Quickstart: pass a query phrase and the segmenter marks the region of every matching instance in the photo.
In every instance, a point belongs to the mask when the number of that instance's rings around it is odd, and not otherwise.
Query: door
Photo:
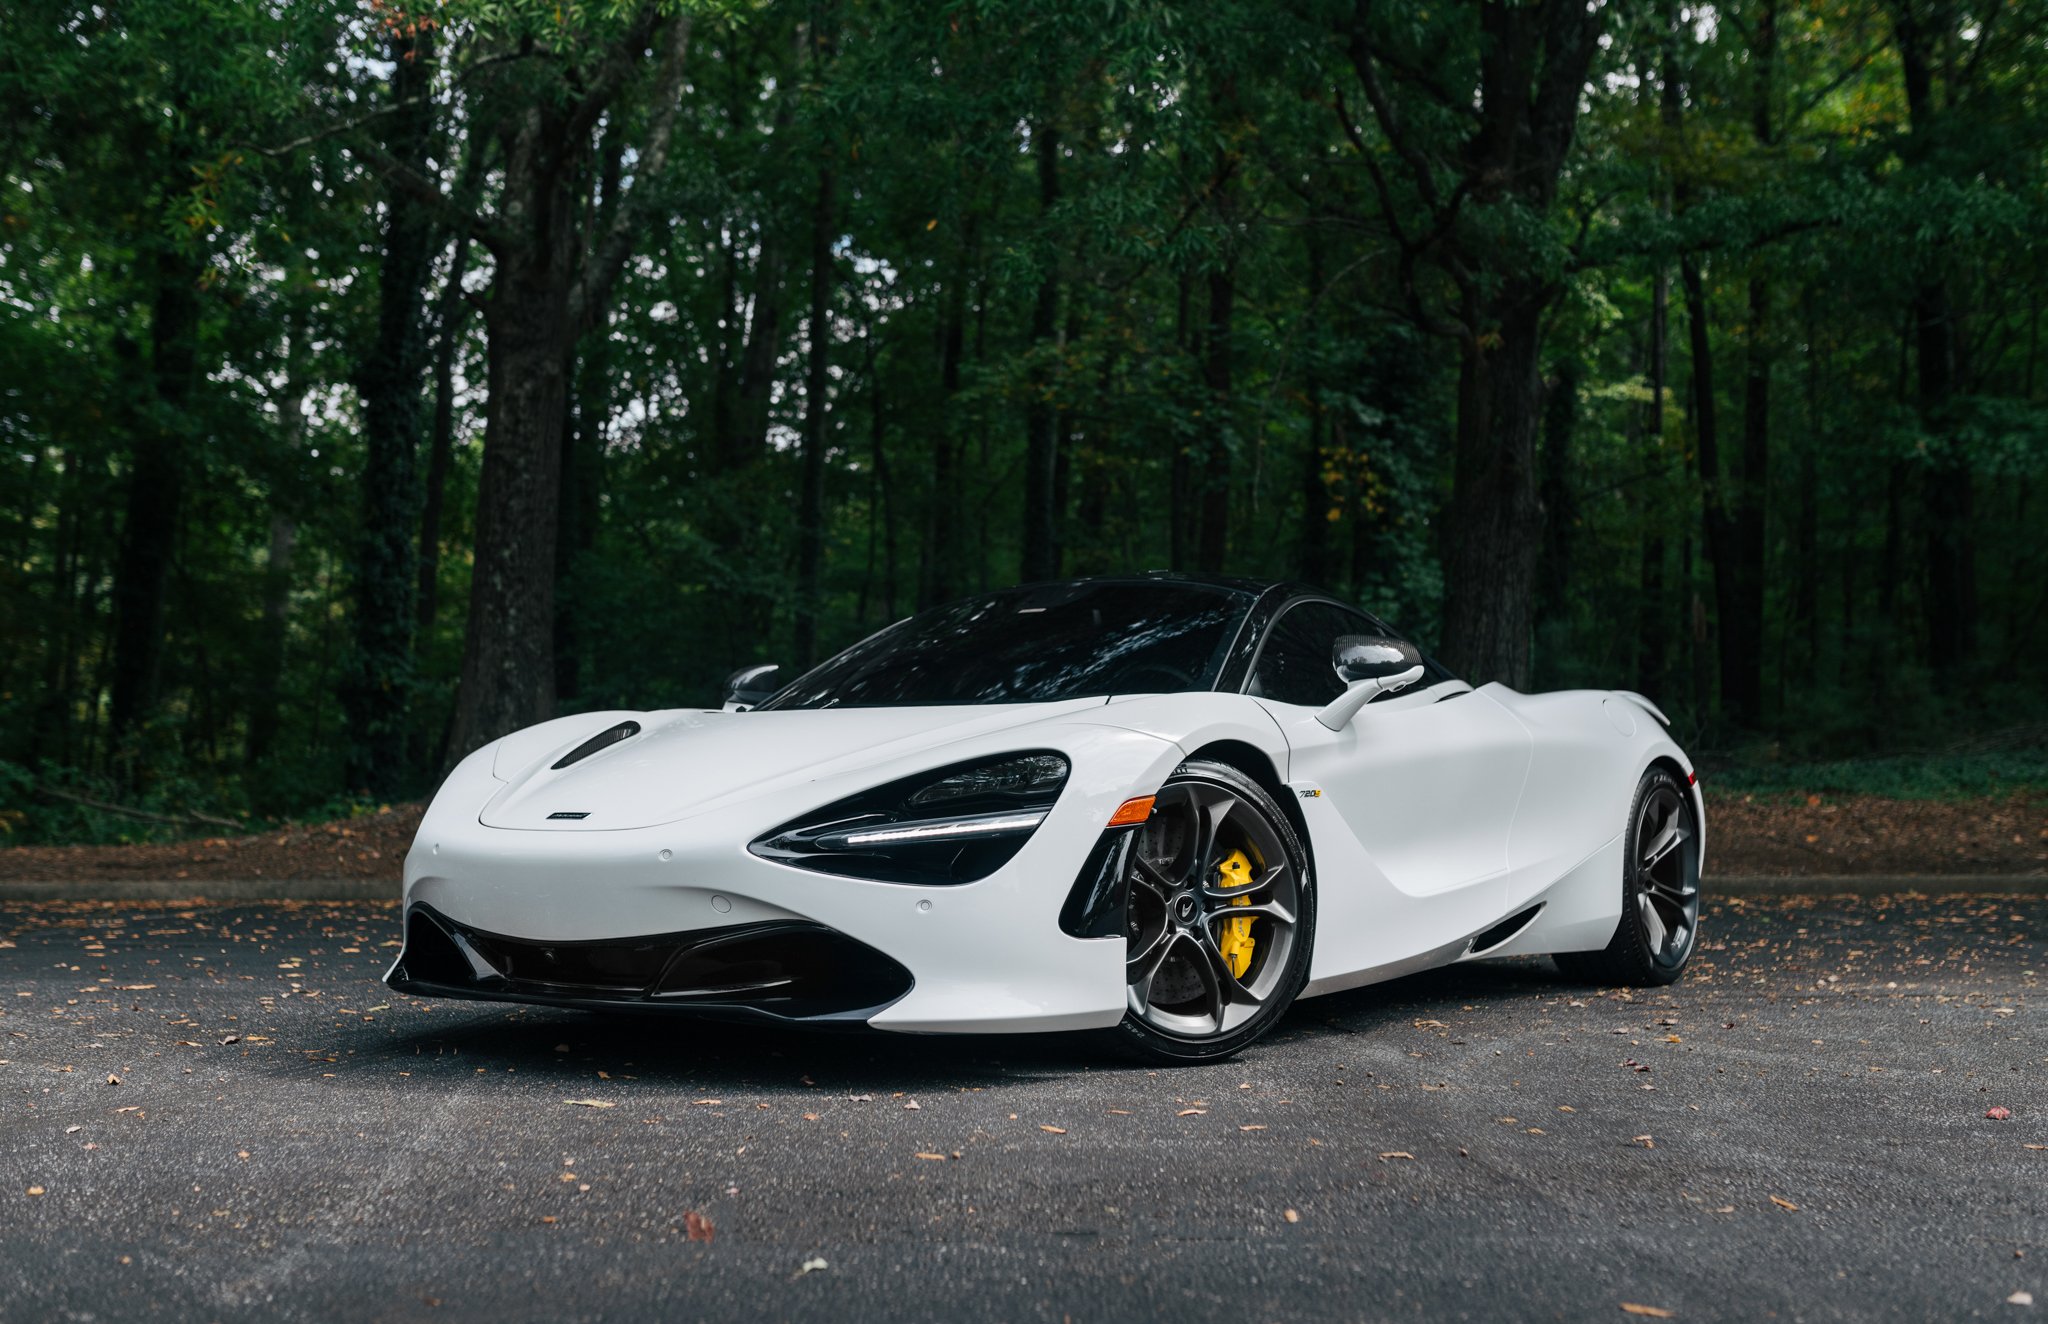
[[[1356,969],[1399,961],[1459,940],[1497,921],[1505,896],[1509,833],[1530,765],[1532,742],[1527,728],[1484,689],[1476,691],[1433,664],[1417,685],[1369,702],[1343,730],[1331,731],[1314,719],[1317,711],[1345,689],[1330,656],[1340,634],[1389,634],[1386,627],[1334,604],[1310,601],[1286,609],[1265,642],[1248,687],[1272,713],[1290,747],[1289,777],[1311,826],[1322,898],[1316,965],[1318,978],[1337,967]]]

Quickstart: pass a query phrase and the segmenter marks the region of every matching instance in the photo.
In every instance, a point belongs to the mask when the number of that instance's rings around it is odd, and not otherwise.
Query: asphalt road
[[[1301,1004],[1273,1039],[1231,1064],[1165,1072],[1124,1064],[1089,1041],[802,1035],[401,999],[376,982],[396,943],[395,911],[376,902],[249,905],[18,903],[0,906],[0,1318],[237,1319],[1113,1320],[1626,1319],[1631,1304],[1689,1319],[2027,1319],[2048,1308],[2048,1057],[2040,994],[2048,898],[1746,898],[1713,909],[1693,976],[1670,992],[1604,992],[1563,983],[1543,960],[1457,969]]]

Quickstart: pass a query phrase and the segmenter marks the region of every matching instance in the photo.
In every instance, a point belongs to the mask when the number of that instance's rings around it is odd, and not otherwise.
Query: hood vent
[[[593,754],[638,734],[641,729],[639,722],[628,720],[606,730],[577,746],[552,765],[550,770],[561,770]]]

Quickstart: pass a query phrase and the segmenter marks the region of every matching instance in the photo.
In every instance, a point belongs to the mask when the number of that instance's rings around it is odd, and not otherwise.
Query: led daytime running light
[[[951,820],[930,820],[902,823],[820,839],[820,844],[833,848],[852,848],[873,847],[899,843],[1005,835],[1028,832],[1036,828],[1046,817],[1047,811],[1039,810],[1022,813],[974,816]]]

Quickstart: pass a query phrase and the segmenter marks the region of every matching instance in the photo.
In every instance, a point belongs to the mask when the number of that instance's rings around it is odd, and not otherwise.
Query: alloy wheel
[[[1208,781],[1186,779],[1163,788],[1132,852],[1127,927],[1128,1004],[1134,1017],[1157,1032],[1180,1039],[1199,1040],[1230,1034],[1252,1020],[1284,988],[1299,935],[1302,885],[1279,830],[1262,807],[1228,787]]]
[[[1665,969],[1684,964],[1697,936],[1700,900],[1698,843],[1691,808],[1675,785],[1660,781],[1642,798],[1633,835],[1636,884],[1634,899],[1651,959]]]

